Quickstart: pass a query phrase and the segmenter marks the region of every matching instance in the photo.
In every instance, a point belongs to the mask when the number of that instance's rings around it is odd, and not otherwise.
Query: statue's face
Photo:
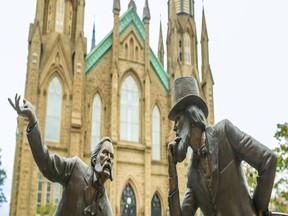
[[[185,149],[189,146],[191,135],[191,127],[193,126],[191,122],[189,122],[189,120],[185,115],[183,112],[179,112],[176,116],[175,124],[174,126],[174,130],[175,132],[177,137],[181,137],[181,139],[179,143],[179,145],[183,145],[185,148]]]
[[[100,175],[102,179],[107,180],[110,178],[111,181],[113,179],[112,170],[113,172],[114,155],[114,151],[112,143],[108,142],[110,141],[105,141],[103,144],[101,149],[97,156],[97,161],[94,168],[98,175]]]

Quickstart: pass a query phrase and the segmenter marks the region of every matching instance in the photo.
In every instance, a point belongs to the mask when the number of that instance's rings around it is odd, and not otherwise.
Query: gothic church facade
[[[166,147],[173,137],[173,124],[167,117],[172,104],[170,90],[173,80],[178,77],[188,75],[195,77],[200,88],[200,94],[206,101],[209,108],[208,125],[214,125],[213,79],[209,63],[207,30],[204,9],[202,16],[201,51],[202,56],[201,77],[199,72],[197,39],[193,0],[168,0],[169,15],[167,37],[167,71],[163,68],[164,56],[164,43],[160,26],[158,57],[149,46],[149,33],[150,13],[148,0],[146,0],[141,20],[137,13],[135,1],[131,0],[126,11],[120,16],[120,0],[113,0],[114,25],[110,33],[88,53],[84,33],[84,14],[85,0],[37,0],[35,21],[30,25],[29,38],[29,48],[26,78],[25,96],[35,107],[42,131],[42,135],[51,153],[56,153],[65,157],[78,156],[89,165],[91,149],[102,136],[109,136],[112,140],[115,152],[114,167],[114,180],[105,186],[115,215],[168,215],[168,202],[167,198],[168,186],[167,159]],[[46,180],[39,171],[33,159],[26,136],[27,120],[18,117],[18,131],[17,135],[10,214],[11,216],[36,215],[43,211],[52,211],[59,201],[62,189],[60,185]],[[189,156],[184,162],[178,165],[181,197],[185,193],[186,172]]]

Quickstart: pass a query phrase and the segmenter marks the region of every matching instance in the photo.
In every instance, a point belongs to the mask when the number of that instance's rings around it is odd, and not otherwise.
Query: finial
[[[91,50],[89,51],[93,51],[92,50],[95,46],[96,45],[95,34],[95,21],[93,24],[92,38],[91,45]]]
[[[135,9],[135,11],[137,11],[137,7],[135,2],[133,1],[135,0],[130,0],[130,1],[128,5],[128,9],[132,8],[131,7]]]
[[[118,13],[121,9],[120,2],[120,0],[114,0],[113,5],[113,12],[118,11]]]
[[[151,19],[149,6],[148,1],[149,0],[145,0],[145,6],[143,10],[143,20],[146,19],[150,20]]]

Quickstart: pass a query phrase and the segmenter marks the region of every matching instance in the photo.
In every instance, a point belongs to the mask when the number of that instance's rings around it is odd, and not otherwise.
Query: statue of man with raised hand
[[[112,143],[109,137],[104,137],[96,146],[92,151],[91,156],[91,166],[86,165],[79,157],[66,158],[55,154],[49,154],[48,148],[43,141],[39,124],[33,107],[29,101],[23,99],[23,106],[19,105],[21,97],[16,94],[14,104],[10,98],[8,99],[11,106],[15,109],[19,116],[28,118],[29,123],[26,132],[30,147],[35,161],[42,174],[49,180],[53,182],[57,182],[61,184],[63,188],[62,198],[54,215],[57,216],[73,216],[90,215],[109,216],[113,215],[111,205],[108,199],[105,189],[105,183],[108,179],[113,180],[113,168],[114,152]]]

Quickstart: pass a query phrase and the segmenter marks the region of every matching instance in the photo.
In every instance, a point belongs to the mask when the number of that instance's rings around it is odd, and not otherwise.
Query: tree
[[[242,164],[248,185],[249,192],[251,197],[252,197],[257,184],[256,177],[257,179],[257,171],[247,163],[244,161],[243,160]]]
[[[54,215],[56,209],[56,205],[55,205],[51,203],[49,204],[47,204],[43,206],[37,206],[37,215],[44,216],[50,216]]]
[[[275,181],[274,186],[274,193],[275,193],[273,198],[272,201],[276,208],[276,210],[286,212],[288,211],[288,123],[286,122],[286,123],[277,125],[277,130],[275,134],[275,138],[279,141],[279,146],[274,149],[275,153],[276,153],[278,158],[277,165]]]
[[[1,167],[2,162],[1,161],[1,154],[0,156],[0,205],[1,207],[3,203],[6,202],[7,202],[5,195],[4,195],[2,186],[4,185],[4,181],[6,178],[6,171],[3,169]],[[1,148],[0,151],[1,153]]]

